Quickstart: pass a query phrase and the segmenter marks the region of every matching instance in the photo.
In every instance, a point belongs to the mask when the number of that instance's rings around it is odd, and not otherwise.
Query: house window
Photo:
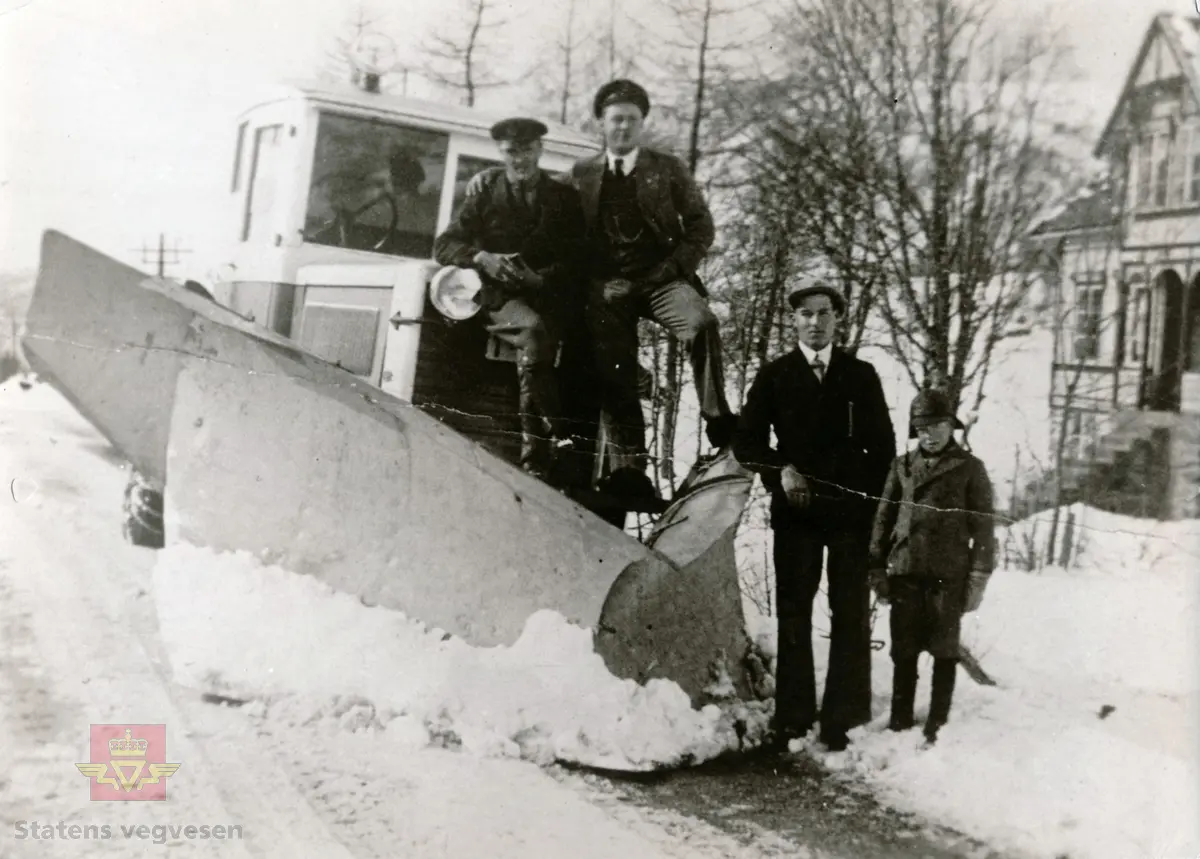
[[[1149,290],[1145,284],[1135,284],[1130,291],[1126,311],[1124,356],[1126,366],[1140,367],[1144,364],[1146,356],[1147,323],[1149,314]]]
[[[1188,201],[1192,203],[1200,203],[1200,127],[1192,127],[1189,136],[1190,145],[1187,151],[1187,157],[1189,162],[1188,181]]]
[[[1139,208],[1149,205],[1151,190],[1152,158],[1152,137],[1142,137],[1137,144],[1136,152],[1135,205]]]
[[[1085,412],[1080,409],[1066,409],[1063,416],[1062,433],[1064,437],[1062,446],[1063,458],[1067,461],[1079,461],[1083,456],[1087,444]]]
[[[1099,357],[1100,334],[1103,309],[1104,286],[1102,282],[1077,284],[1075,294],[1075,360],[1093,360]]]
[[[1187,173],[1189,166],[1192,130],[1190,126],[1179,130],[1169,153],[1169,171],[1167,201],[1167,205],[1171,207],[1177,207],[1183,204],[1188,183]]]
[[[1153,155],[1154,206],[1163,207],[1167,206],[1170,159],[1169,137],[1164,133],[1154,134]]]

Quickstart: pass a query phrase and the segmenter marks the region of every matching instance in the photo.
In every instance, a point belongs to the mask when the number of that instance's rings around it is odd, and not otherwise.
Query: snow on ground
[[[12,501],[0,507],[0,627],[6,647],[0,679],[0,751],[12,765],[0,786],[6,855],[117,855],[128,843],[15,842],[9,832],[17,820],[245,823],[246,846],[222,844],[220,854],[342,856],[755,856],[691,820],[663,828],[605,810],[582,791],[547,778],[527,762],[564,754],[638,764],[712,754],[729,741],[728,717],[690,709],[666,683],[642,690],[606,677],[584,651],[581,634],[546,614],[532,618],[525,639],[509,649],[472,650],[392,614],[326,593],[314,581],[237,556],[213,556],[185,547],[158,554],[130,547],[120,540],[117,503],[126,477],[88,426],[46,385],[26,391],[0,385],[0,464]],[[918,731],[896,736],[885,731],[890,683],[885,612],[876,618],[875,719],[842,755],[805,749],[834,772],[872,786],[887,803],[986,840],[1003,851],[1050,857],[1186,856],[1200,853],[1197,728],[1200,675],[1195,644],[1197,524],[1145,523],[1078,509],[1078,562],[1072,570],[998,571],[981,611],[965,622],[965,638],[999,686],[979,687],[961,673],[952,719],[936,747],[922,750]],[[85,754],[88,723],[168,723],[171,753],[185,764],[166,804],[92,804],[73,764]],[[241,709],[204,705],[171,675],[191,683],[259,697]],[[207,854],[218,845],[181,840],[175,852]],[[924,716],[929,666],[923,663],[918,716]],[[817,605],[814,625],[828,630],[825,605]],[[767,531],[749,554],[761,560]],[[826,642],[818,638],[817,659],[825,662]]]
[[[171,617],[161,628],[153,592],[156,553],[127,545],[120,534],[120,500],[127,474],[97,434],[53,391],[43,384],[24,392],[13,382],[0,386],[0,473],[7,496],[0,504],[0,752],[6,764],[0,783],[0,857],[59,857],[163,854],[286,857],[586,857],[747,857],[807,854],[803,851],[752,848],[691,818],[655,820],[628,806],[615,811],[604,797],[568,779],[555,781],[529,762],[429,747],[416,722],[392,719],[361,696],[325,697],[318,706],[290,707],[285,699],[238,708],[215,706],[174,681],[162,638],[170,636]],[[89,724],[167,724],[168,759],[183,763],[169,783],[167,802],[90,803],[87,783],[74,764],[88,759]],[[241,825],[241,839],[203,841],[149,828],[187,825]],[[286,613],[308,598],[300,590],[259,617],[266,626],[296,625],[302,618]],[[327,650],[354,643],[354,630],[327,627],[317,630]],[[55,830],[54,838],[18,837],[34,820]],[[383,629],[389,624],[366,610],[351,619]],[[86,838],[88,825],[112,827],[110,839]],[[147,826],[146,837],[125,837],[123,827]],[[219,623],[209,634],[215,648],[223,639]],[[240,663],[267,660],[247,649]],[[373,670],[365,666],[352,676],[360,681]],[[698,713],[685,733],[708,718]]]
[[[848,778],[866,780],[888,804],[955,828],[1002,849],[1049,857],[1117,859],[1200,856],[1200,634],[1196,622],[1200,603],[1200,521],[1151,523],[1077,506],[1074,511],[1078,552],[1072,569],[1050,568],[1031,573],[1002,568],[993,576],[981,611],[964,619],[964,641],[998,685],[978,686],[960,669],[951,721],[934,747],[926,749],[919,729],[899,735],[886,731],[892,682],[886,607],[875,616],[873,636],[884,644],[873,659],[874,721],[851,734],[854,742],[846,753],[830,754],[810,738],[802,750]],[[818,673],[823,673],[827,658],[828,609],[821,597],[814,611]],[[1046,532],[1045,515],[998,532],[1000,543],[1020,544],[1023,535]],[[760,530],[742,535],[741,559],[760,562],[770,534]],[[932,661],[922,656],[917,715],[922,720],[927,710]],[[756,635],[772,648],[773,622],[755,618]]]
[[[161,551],[154,582],[159,615],[178,682],[210,691],[266,698],[285,696],[275,706],[294,711],[317,707],[335,695],[365,697],[388,722],[419,746],[435,739],[487,756],[524,757],[543,764],[562,759],[619,769],[641,769],[709,759],[740,745],[732,710],[724,712],[715,705],[694,710],[686,694],[673,682],[654,679],[644,686],[612,676],[592,647],[591,632],[568,624],[560,615],[545,610],[530,617],[521,638],[510,647],[478,648],[410,622],[397,612],[364,606],[356,597],[335,593],[315,579],[260,564],[248,553],[218,554],[186,545]],[[750,714],[759,730],[766,726],[762,710]],[[745,707],[736,708],[736,716],[747,716]]]

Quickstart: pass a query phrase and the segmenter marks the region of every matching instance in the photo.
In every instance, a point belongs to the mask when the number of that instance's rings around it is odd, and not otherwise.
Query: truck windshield
[[[319,123],[313,170],[306,212],[304,236],[307,242],[419,258],[431,258],[448,147],[448,135],[375,120],[322,113]]]

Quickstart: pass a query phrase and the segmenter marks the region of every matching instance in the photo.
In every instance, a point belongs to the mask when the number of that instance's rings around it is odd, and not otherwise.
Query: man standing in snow
[[[934,657],[931,703],[924,730],[927,741],[934,742],[950,711],[957,670],[962,614],[978,610],[993,568],[995,552],[992,487],[984,464],[957,444],[952,433],[962,427],[945,392],[938,390],[921,391],[911,404],[909,438],[920,438],[917,449],[899,456],[891,466],[876,515],[871,542],[871,580],[880,602],[891,602],[890,623],[894,669],[890,730],[903,731],[913,727],[918,655],[925,650]]]
[[[578,249],[582,234],[582,220],[577,193],[538,167],[546,126],[536,119],[512,118],[496,123],[491,130],[505,165],[485,170],[472,180],[474,193],[468,194],[457,217],[435,241],[434,254],[437,263],[478,270],[485,285],[479,300],[487,316],[489,332],[516,348],[521,422],[521,464],[525,470],[544,479],[549,476],[555,447],[568,436],[561,424],[561,413],[555,372],[556,322],[561,322],[559,309],[575,302],[563,301],[563,292],[572,289],[577,279]]]
[[[590,256],[588,320],[605,407],[613,424],[612,490],[621,494],[655,494],[645,473],[645,429],[638,387],[638,319],[648,318],[667,328],[689,353],[702,414],[710,442],[720,448],[728,445],[737,422],[726,401],[718,324],[696,272],[714,239],[714,223],[706,201],[685,165],[676,157],[641,145],[642,126],[651,104],[644,88],[629,80],[615,80],[599,88],[593,103],[594,115],[602,124],[607,151],[575,163],[568,178],[581,195]]]
[[[779,634],[773,730],[779,746],[806,735],[818,719],[811,628],[813,603],[821,582],[826,549],[828,593],[831,615],[829,664],[819,716],[821,741],[833,751],[846,748],[848,730],[871,719],[869,586],[867,548],[876,501],[895,453],[895,435],[879,378],[873,366],[833,344],[847,305],[838,289],[809,278],[789,295],[799,340],[797,349],[762,367],[750,388],[732,450],[740,463],[760,474],[772,497],[771,510]],[[778,440],[778,449],[770,447],[772,429]]]

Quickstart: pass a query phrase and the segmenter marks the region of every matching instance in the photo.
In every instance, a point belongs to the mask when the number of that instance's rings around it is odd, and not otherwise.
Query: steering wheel
[[[395,196],[387,191],[382,191],[363,205],[355,209],[336,208],[334,217],[323,222],[314,229],[308,231],[308,238],[313,241],[318,241],[336,229],[336,246],[352,249],[364,248],[352,248],[349,242],[351,228],[364,214],[373,210],[382,203],[386,203],[390,212],[388,224],[380,239],[365,250],[378,251],[387,243],[394,233],[399,221],[399,205]]]

